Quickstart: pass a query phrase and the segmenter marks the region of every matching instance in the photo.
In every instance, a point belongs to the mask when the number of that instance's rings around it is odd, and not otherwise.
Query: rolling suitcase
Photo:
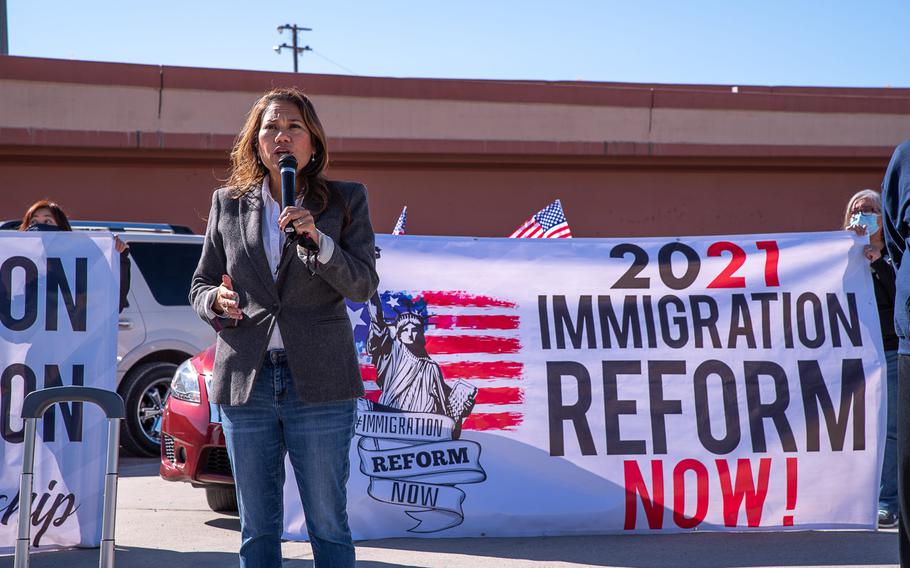
[[[30,530],[31,526],[29,517],[31,511],[37,422],[52,405],[62,402],[85,402],[95,404],[103,410],[108,420],[108,439],[99,566],[103,568],[114,568],[114,537],[118,468],[120,421],[126,416],[122,398],[115,392],[89,387],[70,386],[43,389],[31,393],[24,398],[22,409],[22,418],[25,424],[22,471],[20,480],[18,537],[16,542],[14,568],[27,568],[29,564]]]

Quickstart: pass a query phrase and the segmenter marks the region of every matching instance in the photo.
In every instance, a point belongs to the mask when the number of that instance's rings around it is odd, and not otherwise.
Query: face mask
[[[40,232],[51,231],[59,231],[63,230],[58,226],[49,224],[41,223],[31,224],[27,229],[27,231],[36,231]]]
[[[866,227],[866,234],[871,236],[879,230],[878,221],[878,215],[871,213],[856,213],[851,217],[850,224],[853,225],[860,225]]]

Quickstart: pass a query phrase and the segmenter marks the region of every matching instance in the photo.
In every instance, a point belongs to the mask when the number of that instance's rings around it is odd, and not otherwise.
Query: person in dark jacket
[[[844,228],[869,237],[870,243],[865,246],[864,253],[869,261],[879,316],[883,346],[886,358],[887,395],[886,414],[887,418],[886,439],[879,498],[878,524],[880,528],[888,528],[896,526],[898,522],[897,460],[897,416],[898,360],[898,340],[894,326],[895,274],[885,247],[882,226],[882,206],[880,194],[872,190],[865,189],[855,194],[848,202],[844,220]]]
[[[234,146],[229,184],[214,193],[201,256],[191,285],[190,300],[198,315],[218,332],[209,401],[219,405],[238,501],[241,526],[240,566],[244,568],[281,568],[285,455],[290,459],[302,503],[316,568],[354,568],[356,556],[346,510],[350,444],[354,435],[358,399],[364,392],[346,301],[368,302],[379,284],[375,266],[375,239],[369,215],[366,187],[359,183],[328,180],[323,173],[328,165],[327,137],[311,101],[297,89],[274,89],[254,103]],[[297,159],[296,205],[283,206],[279,161],[288,153]],[[318,253],[301,246],[305,234],[317,243]]]
[[[910,240],[910,139],[899,145],[895,150],[886,172],[882,185],[883,217],[886,247],[896,271],[895,312],[894,317],[895,331],[899,341],[898,374],[897,433],[899,523],[899,541],[901,567],[910,568],[910,506],[908,502],[910,487],[910,416],[910,355],[910,310],[907,305],[910,300],[910,261],[903,262]]]

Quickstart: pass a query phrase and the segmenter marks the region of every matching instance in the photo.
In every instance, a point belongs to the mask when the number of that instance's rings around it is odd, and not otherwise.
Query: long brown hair
[[[30,225],[33,217],[38,210],[45,208],[49,210],[54,218],[59,228],[66,231],[73,231],[67,217],[60,206],[54,202],[47,199],[42,199],[32,204],[26,212],[18,229],[20,231],[26,231]]]
[[[324,211],[332,197],[332,191],[323,173],[330,162],[326,146],[326,135],[313,105],[303,92],[295,88],[278,88],[267,92],[252,107],[231,151],[231,169],[227,185],[231,188],[233,197],[240,197],[259,186],[268,171],[265,165],[260,161],[258,150],[258,134],[261,126],[262,114],[270,104],[277,101],[286,102],[296,105],[310,134],[314,151],[314,159],[308,162],[301,172],[303,179],[303,192],[316,198],[320,205],[318,213]]]

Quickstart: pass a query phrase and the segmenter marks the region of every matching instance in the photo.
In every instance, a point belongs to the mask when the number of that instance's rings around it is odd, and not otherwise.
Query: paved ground
[[[502,568],[583,567],[677,568],[861,566],[865,567],[898,566],[896,530],[875,532],[854,532],[834,531],[800,533],[649,535],[531,538],[442,539],[391,539],[358,543],[359,568],[421,567],[444,568]],[[235,552],[239,543],[239,522],[236,517],[213,513],[207,508],[204,493],[187,485],[165,482],[157,476],[157,460],[126,458],[122,462],[118,504],[116,565],[128,568],[225,568],[238,565]],[[35,554],[30,565],[34,568],[88,568],[97,566],[97,549]],[[288,542],[283,547],[286,568],[310,567],[312,556],[309,544]],[[0,558],[0,568],[12,567],[11,556]]]

